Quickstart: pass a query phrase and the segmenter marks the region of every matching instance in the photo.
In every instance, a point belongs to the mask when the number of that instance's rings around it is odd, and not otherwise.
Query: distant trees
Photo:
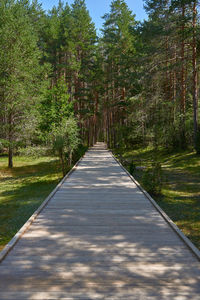
[[[141,50],[143,54],[142,59],[138,60],[143,64],[141,80],[142,88],[142,93],[137,94],[137,98],[142,99],[138,102],[138,106],[133,109],[141,109],[141,101],[144,103],[143,110],[143,114],[145,121],[145,132],[146,142],[153,139],[156,144],[162,145],[169,149],[179,148],[183,149],[192,144],[198,153],[199,152],[198,131],[198,67],[198,37],[199,27],[197,7],[199,1],[178,1],[160,0],[162,1],[146,0],[146,9],[149,14],[149,20],[144,22],[140,29],[140,40],[142,44]]]
[[[111,147],[122,145],[130,147],[136,143],[153,143],[155,147],[160,145],[169,150],[178,148],[183,149],[192,144],[198,154],[200,150],[200,138],[198,120],[198,75],[199,71],[198,60],[199,53],[198,48],[199,41],[198,34],[199,30],[198,9],[199,1],[184,0],[180,1],[170,0],[162,0],[158,1],[150,0],[144,1],[150,19],[142,24],[135,22],[134,17],[124,1],[117,0],[111,2],[110,12],[104,16],[104,22],[102,42],[102,47],[104,78],[104,93],[102,97],[104,126],[104,137]]]
[[[115,147],[120,137],[122,127],[127,126],[128,98],[130,97],[133,87],[134,58],[135,50],[135,29],[136,23],[133,15],[123,0],[116,0],[111,2],[110,13],[104,15],[103,36],[102,40],[103,46],[103,52],[104,60],[103,65],[105,80],[104,111],[104,119],[105,125],[104,132],[104,136],[110,146],[114,146]]]
[[[145,0],[145,6],[150,18],[142,23],[135,21],[135,17],[124,0],[112,0],[109,13],[103,16],[104,22],[101,37],[97,36],[95,27],[89,14],[84,0],[75,0],[71,7],[61,1],[46,14],[37,1],[11,0],[1,0],[0,8],[0,140],[8,148],[9,158],[9,167],[13,165],[12,160],[13,150],[19,142],[36,139],[38,143],[47,142],[50,135],[61,161],[70,162],[72,154],[78,143],[78,131],[83,143],[89,146],[99,140],[105,140],[110,147],[131,147],[136,144],[162,146],[169,150],[179,148],[183,149],[192,145],[198,154],[200,151],[199,106],[198,98],[199,94],[199,27],[198,9],[199,1],[195,0]]]
[[[47,17],[46,22],[46,29],[44,33],[45,47],[45,59],[52,65],[52,72],[50,76],[52,88],[54,86],[59,78],[63,76],[68,88],[68,92],[70,96],[70,101],[74,102],[74,108],[76,116],[78,120],[82,138],[90,145],[93,143],[93,134],[95,119],[95,114],[97,94],[92,92],[93,88],[96,84],[96,79],[94,75],[94,70],[96,67],[96,45],[97,39],[95,27],[90,17],[84,1],[80,0],[75,0],[71,7],[60,2],[57,8],[53,8]]]

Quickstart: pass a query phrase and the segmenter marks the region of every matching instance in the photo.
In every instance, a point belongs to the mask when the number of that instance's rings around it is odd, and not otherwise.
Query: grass
[[[51,157],[32,158],[28,157],[16,157],[14,161],[15,166],[12,170],[7,168],[7,157],[0,157],[0,250],[4,247],[20,228],[39,206],[62,178],[62,175],[58,161]],[[200,157],[193,152],[187,151],[170,154],[161,149],[157,153],[157,159],[161,162],[164,175],[164,179],[162,191],[162,195],[154,197],[154,198],[160,206],[178,226],[191,241],[200,249]],[[155,155],[154,151],[150,148],[141,149],[126,151],[123,154],[123,160],[133,161],[135,165],[150,167]],[[138,170],[134,172],[134,176],[140,183],[144,171]]]
[[[159,205],[177,225],[192,242],[200,249],[200,156],[198,156],[193,152],[189,151],[185,151],[173,153],[165,153],[167,152],[160,148],[156,154],[156,159],[161,163],[164,177],[162,190],[162,194],[158,196],[153,196]],[[155,157],[155,153],[152,148],[144,148],[135,150],[125,151],[122,156],[124,161],[129,161],[133,160],[134,165],[150,167],[152,162]],[[140,183],[145,170],[136,170],[133,175]],[[126,163],[125,168],[129,169]]]
[[[55,187],[62,178],[61,170],[58,161],[52,157],[30,158],[32,157],[15,157],[14,162],[14,169],[7,169],[7,157],[0,157],[0,251],[4,247],[15,234],[23,225],[49,194]]]

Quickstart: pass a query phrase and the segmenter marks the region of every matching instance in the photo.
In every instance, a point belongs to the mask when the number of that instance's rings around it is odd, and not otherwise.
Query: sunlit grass
[[[151,147],[148,148],[138,149],[124,152],[123,157],[126,160],[133,161],[136,166],[144,166],[149,167],[156,155],[156,159],[161,162],[164,176],[164,179],[162,191],[162,195],[154,197],[155,199],[161,207],[178,226],[191,241],[200,249],[200,157],[191,151],[185,151],[167,154],[163,149],[159,149],[156,154]],[[144,171],[134,171],[134,176],[140,183]]]
[[[7,157],[0,157],[0,251],[5,245],[15,234],[55,187],[62,178],[61,170],[57,160],[52,157],[31,158],[29,157],[15,157],[14,162],[14,167],[12,170],[7,168]]]

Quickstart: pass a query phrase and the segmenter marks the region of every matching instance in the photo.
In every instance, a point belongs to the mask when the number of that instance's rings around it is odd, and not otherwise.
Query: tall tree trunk
[[[166,68],[165,75],[166,80],[165,85],[165,95],[166,99],[164,100],[169,100],[170,96],[168,95],[170,95],[169,82],[169,67],[168,69],[169,65],[169,38],[167,35],[166,39],[165,52],[166,57],[165,60],[166,58],[165,67]]]
[[[103,122],[104,132],[104,142],[108,143],[107,142],[107,129],[108,125],[106,124],[108,124],[107,119],[107,110],[106,106],[105,102],[106,104],[106,100],[104,97],[104,103],[103,107],[104,111],[104,118]]]
[[[173,72],[173,124],[175,124],[176,118],[176,108],[177,98],[176,100],[177,94],[177,72],[176,67]],[[174,59],[176,65],[177,62],[177,53],[176,46],[175,44],[174,51]]]
[[[72,164],[73,152],[74,151],[70,150],[69,155],[69,166],[73,165]]]
[[[13,168],[13,148],[11,142],[9,143],[8,156],[8,166],[9,168]]]
[[[182,24],[181,29],[182,33],[181,52],[182,67],[181,74],[181,122],[180,126],[181,126],[180,130],[181,132],[181,147],[185,148],[186,144],[185,137],[185,120],[186,102],[186,79],[185,60],[185,19],[185,6],[183,3],[182,10]]]
[[[10,112],[9,117],[9,129],[8,136],[9,140],[8,155],[8,166],[9,168],[13,168],[13,131],[12,133],[13,119],[12,112]]]
[[[107,143],[109,148],[111,148],[110,133],[110,122],[109,115],[110,117],[109,109],[107,109]]]
[[[97,125],[97,119],[98,107],[98,103],[99,97],[98,92],[95,92],[95,100],[94,115],[94,134],[93,141],[94,145],[96,143],[98,138],[97,135],[98,135],[97,132],[98,132]]]
[[[200,153],[200,149],[198,149],[198,143],[197,139],[198,131],[198,90],[198,83],[197,64],[197,54],[196,31],[197,13],[197,3],[198,2],[194,1],[193,6],[193,25],[192,23],[193,29],[193,41],[192,45],[193,51],[193,107],[194,119],[193,117],[194,123],[194,146],[197,153]]]
[[[59,155],[62,169],[63,177],[64,177],[66,173],[65,166],[65,161],[64,156],[63,149],[60,149],[59,151]]]

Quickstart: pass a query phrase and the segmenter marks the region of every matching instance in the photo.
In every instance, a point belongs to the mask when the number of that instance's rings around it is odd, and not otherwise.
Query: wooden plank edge
[[[200,252],[196,246],[191,242],[177,226],[169,217],[161,208],[156,202],[150,195],[147,191],[144,190],[140,184],[128,171],[113,154],[111,150],[109,150],[109,151],[114,159],[126,173],[137,186],[142,192],[146,197],[152,204],[155,208],[161,215],[170,226],[175,232],[183,241],[186,245],[193,253],[197,258],[200,262]]]
[[[0,251],[0,263],[3,261],[8,254],[13,248],[19,240],[29,228],[34,221],[41,212],[46,206],[51,199],[59,189],[65,181],[76,169],[79,164],[82,160],[85,155],[85,153],[76,163],[73,167],[58,184],[54,189],[47,197],[39,207],[15,235],[8,243],[3,249],[4,250]]]

